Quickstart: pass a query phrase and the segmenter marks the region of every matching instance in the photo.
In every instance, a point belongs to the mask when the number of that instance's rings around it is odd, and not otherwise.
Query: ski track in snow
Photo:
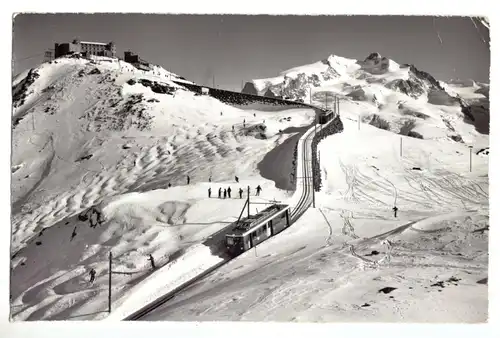
[[[177,295],[170,303],[147,316],[144,320],[191,320],[306,321],[320,322],[335,321],[432,321],[470,322],[485,321],[487,314],[487,289],[475,282],[487,274],[488,264],[487,257],[488,233],[474,231],[488,223],[488,202],[487,181],[480,178],[485,168],[481,162],[477,173],[471,175],[449,161],[432,159],[433,168],[422,167],[420,171],[409,168],[422,165],[415,152],[407,151],[407,156],[400,160],[399,151],[388,155],[371,154],[369,144],[375,142],[371,137],[377,129],[369,129],[366,139],[359,142],[356,149],[367,149],[366,154],[352,153],[340,145],[350,143],[356,121],[349,124],[343,117],[345,132],[329,137],[319,144],[319,150],[327,162],[320,165],[327,168],[328,180],[317,197],[318,213],[311,208],[287,231],[260,244],[256,249],[243,254],[188,290]],[[460,281],[439,292],[432,284],[453,277]],[[384,296],[376,291],[387,286],[395,287],[396,291]],[[443,146],[441,153],[447,156],[456,152]],[[398,217],[394,218],[391,208],[396,204],[399,209]],[[422,141],[416,140],[407,147],[419,147]],[[363,162],[359,159],[367,155],[373,159]]]

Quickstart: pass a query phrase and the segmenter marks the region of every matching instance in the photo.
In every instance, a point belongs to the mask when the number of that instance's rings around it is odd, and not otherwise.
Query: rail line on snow
[[[314,134],[313,131],[314,126],[308,130],[304,136],[297,142],[302,142],[302,179],[302,193],[290,216],[291,220],[291,224],[295,223],[305,212],[308,209],[312,202],[310,196],[312,185],[312,173],[311,159],[307,159],[308,149],[308,142]],[[178,293],[184,291],[192,285],[197,282],[208,276],[237,257],[232,258],[228,256],[227,258],[204,271],[200,274],[188,280],[172,290],[123,319],[129,321],[139,320],[174,298]],[[330,120],[325,126],[332,122],[334,120]],[[308,169],[311,169],[311,173],[310,174]]]

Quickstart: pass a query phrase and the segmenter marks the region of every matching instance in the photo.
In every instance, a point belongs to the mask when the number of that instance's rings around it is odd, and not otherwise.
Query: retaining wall
[[[248,105],[254,103],[261,103],[270,105],[283,106],[297,107],[312,108],[316,110],[323,110],[323,109],[304,103],[276,98],[235,92],[203,86],[174,81],[173,82],[184,87],[193,92],[202,94],[202,88],[208,88],[208,95],[224,103],[232,105]]]
[[[319,192],[322,186],[321,177],[320,165],[319,160],[317,154],[317,146],[320,141],[330,135],[344,131],[343,125],[339,115],[337,115],[331,122],[318,132],[316,134],[313,139],[312,144],[312,161],[313,181],[313,185],[316,192]],[[327,154],[323,154],[323,156],[327,156]]]

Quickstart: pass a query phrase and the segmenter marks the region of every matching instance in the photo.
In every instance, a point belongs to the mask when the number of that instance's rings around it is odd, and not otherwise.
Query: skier
[[[169,181],[168,185],[169,189],[171,187],[171,183]]]
[[[222,110],[220,114],[222,116],[223,115]]]
[[[227,190],[228,198],[231,198],[231,189],[229,186]]]
[[[397,217],[397,213],[398,209],[395,205],[393,208],[394,214],[395,219]]]
[[[238,184],[239,180],[238,176],[235,176],[235,180]]]
[[[256,117],[256,114],[254,112],[253,116]]]
[[[259,184],[256,189],[256,196],[259,196],[260,194],[260,192],[262,189]]]
[[[222,188],[219,188],[218,193],[218,197],[220,200],[222,192]]]
[[[224,200],[226,198],[227,194],[226,188],[225,190],[224,188],[223,194]]]
[[[153,258],[152,254],[150,254],[149,257],[148,261],[149,260],[150,261],[152,269],[155,270],[156,268],[154,260],[154,256]]]
[[[211,198],[211,188],[209,188],[208,191],[208,197]]]
[[[190,182],[190,178],[188,174],[187,179],[187,183],[189,186]]]
[[[246,123],[244,118],[243,122],[243,126],[245,129],[245,125]]]
[[[92,268],[89,273],[90,275],[90,284],[93,284],[94,280],[95,282],[96,270]]]
[[[243,191],[240,187],[239,192],[240,199],[242,199],[242,195]]]

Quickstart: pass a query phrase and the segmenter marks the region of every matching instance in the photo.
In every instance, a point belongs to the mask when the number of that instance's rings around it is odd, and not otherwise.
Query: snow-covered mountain
[[[12,197],[12,312],[14,319],[68,318],[75,314],[92,313],[106,308],[106,290],[98,285],[106,283],[108,251],[114,251],[113,270],[119,273],[113,277],[114,299],[119,298],[131,286],[151,273],[148,255],[153,255],[159,267],[225,225],[243,205],[243,200],[234,198],[227,200],[217,199],[217,189],[231,186],[236,196],[239,188],[262,186],[262,200],[286,198],[287,192],[276,189],[274,182],[262,178],[257,166],[266,153],[295,134],[280,131],[310,124],[314,115],[313,109],[259,105],[235,107],[183,87],[182,83],[192,83],[155,65],[150,72],[141,70],[125,62],[104,57],[91,60],[76,57],[60,58],[20,74],[13,80]],[[88,274],[91,269],[97,270],[96,284],[88,285]],[[211,199],[206,195],[209,188],[213,190]],[[238,185],[234,180],[235,175],[241,177]],[[190,185],[185,184],[189,174]]]
[[[411,65],[398,63],[377,53],[373,53],[361,61],[332,55],[321,61],[311,64],[297,67],[284,71],[277,77],[254,80],[245,84],[243,92],[269,96],[270,92],[277,96],[283,96],[293,100],[309,101],[328,107],[333,96],[338,96],[343,99],[354,101],[366,107],[366,119],[370,119],[377,114],[388,122],[391,130],[398,132],[408,119],[413,119],[417,130],[430,129],[436,131],[422,136],[426,138],[442,138],[467,139],[467,135],[462,135],[455,122],[459,119],[475,125],[480,133],[489,133],[489,85],[465,81],[445,83],[437,80],[430,74]],[[441,128],[441,133],[436,129]]]
[[[362,61],[333,56],[314,64],[293,68],[276,77],[248,82],[243,91],[268,97],[283,96],[331,108],[334,96],[339,97],[344,132],[328,137],[319,143],[322,189],[316,196],[317,209],[311,209],[292,227],[234,260],[151,315],[149,319],[194,320],[391,321],[481,321],[487,317],[488,234],[488,130],[481,123],[489,121],[489,85],[470,81],[440,81],[410,65],[402,65],[374,53]],[[293,138],[315,119],[314,109],[258,103],[246,106],[230,104],[193,90],[193,83],[158,66],[145,72],[117,59],[60,58],[18,75],[13,81],[11,312],[15,320],[102,318],[107,313],[108,252],[113,251],[113,304],[117,306],[144,280],[159,287],[146,297],[157,295],[171,271],[192,272],[178,256],[189,256],[192,262],[211,254],[190,249],[237,218],[245,199],[218,199],[217,190],[231,186],[234,196],[239,188],[262,186],[261,196],[252,198],[253,202],[289,201],[289,192],[277,188],[263,171],[278,172],[287,177],[294,146]],[[262,167],[263,157],[278,146],[282,152],[268,169]],[[154,256],[157,267],[166,267],[155,281],[148,255]],[[96,282],[89,283],[89,270],[96,269]],[[399,216],[394,218],[391,208],[398,202]],[[470,168],[468,145],[473,145],[471,173]],[[144,294],[140,292],[133,297],[133,303]]]

